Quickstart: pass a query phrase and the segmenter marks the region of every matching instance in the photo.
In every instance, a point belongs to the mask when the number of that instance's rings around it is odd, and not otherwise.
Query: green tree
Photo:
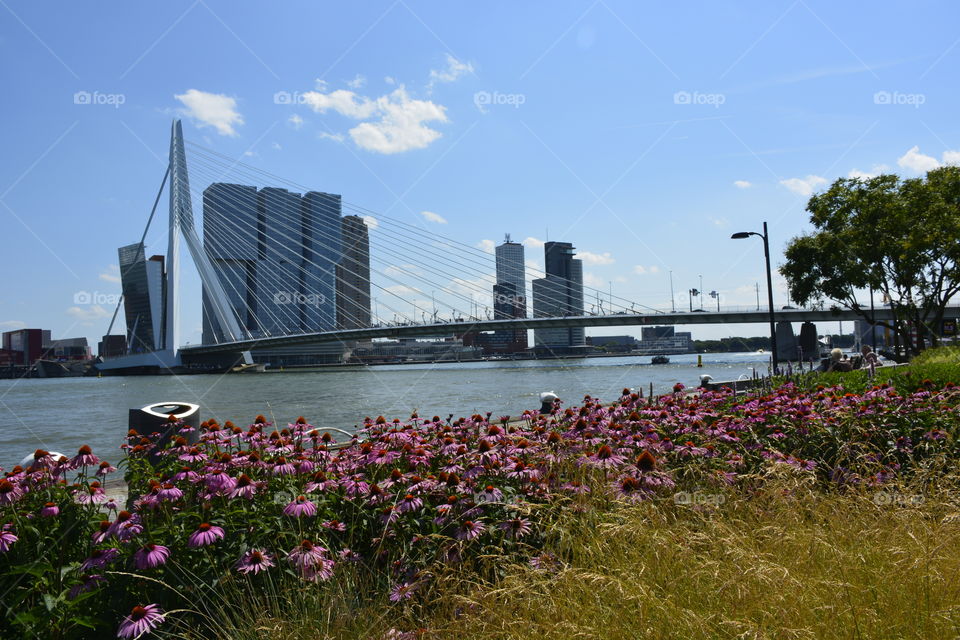
[[[946,305],[960,288],[960,167],[944,167],[930,172],[923,178],[904,180],[894,175],[882,175],[869,179],[838,179],[825,192],[812,196],[807,205],[815,232],[792,239],[785,252],[786,262],[779,270],[788,282],[794,299],[801,303],[832,301],[834,305],[853,310],[869,322],[870,311],[859,304],[857,295],[870,288],[889,304],[894,313],[894,321],[876,321],[877,325],[889,328],[908,354],[917,354],[929,343],[936,346]]]

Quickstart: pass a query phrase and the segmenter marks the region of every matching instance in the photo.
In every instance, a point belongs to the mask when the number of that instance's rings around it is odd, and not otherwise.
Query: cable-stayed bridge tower
[[[180,351],[179,287],[180,283],[180,240],[182,236],[198,271],[205,290],[208,294],[207,301],[225,336],[232,341],[247,339],[251,336],[240,327],[221,282],[217,276],[195,229],[181,121],[176,119],[172,124],[167,171],[139,245],[139,260],[144,259],[143,244],[165,184],[169,181],[168,240],[167,254],[163,262],[165,269],[161,301],[149,300],[162,318],[160,336],[154,339],[154,344],[135,344],[128,354],[99,363],[97,369],[104,372],[170,373],[181,369],[184,365]],[[237,362],[252,363],[248,352],[239,352],[236,358]],[[131,277],[130,270],[121,269],[121,279]],[[136,334],[133,328],[128,327],[128,334]],[[128,298],[123,304],[132,304]]]

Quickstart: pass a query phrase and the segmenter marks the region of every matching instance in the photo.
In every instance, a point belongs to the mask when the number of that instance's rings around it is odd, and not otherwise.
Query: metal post
[[[670,279],[671,306],[671,312],[674,313],[676,312],[674,298],[674,294],[672,274],[672,269],[669,273]]]
[[[763,222],[763,238],[768,290],[769,318],[771,337],[773,371],[775,375],[778,368],[778,360],[773,298],[772,279],[769,250],[769,242],[767,222]]]

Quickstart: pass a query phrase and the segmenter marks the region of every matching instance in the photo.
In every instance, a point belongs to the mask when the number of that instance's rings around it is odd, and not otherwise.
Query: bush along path
[[[156,450],[157,437],[130,436],[123,464],[131,498],[130,507],[108,500],[100,483],[116,469],[83,446],[74,458],[57,460],[38,449],[31,467],[11,469],[0,483],[0,637],[64,638],[189,633],[198,624],[216,628],[216,603],[233,584],[259,589],[324,590],[345,579],[365,586],[357,598],[378,597],[388,606],[411,606],[445,567],[467,567],[481,577],[495,577],[501,562],[550,562],[542,553],[552,510],[673,497],[706,485],[721,491],[750,490],[773,468],[814,478],[826,491],[899,482],[957,463],[959,389],[951,382],[938,389],[930,381],[908,391],[881,384],[854,395],[838,386],[805,391],[789,383],[763,395],[733,396],[727,390],[687,396],[680,385],[653,404],[628,391],[606,407],[593,398],[552,415],[527,412],[520,421],[479,415],[453,420],[412,416],[407,420],[368,419],[353,440],[340,444],[302,418],[280,429],[259,416],[247,428],[205,421],[197,435],[175,421],[169,427],[179,432],[163,450]]]

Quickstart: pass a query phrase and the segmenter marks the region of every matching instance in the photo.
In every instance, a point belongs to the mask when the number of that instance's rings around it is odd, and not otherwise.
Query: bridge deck
[[[446,336],[474,331],[483,331],[573,327],[602,327],[658,325],[763,323],[769,322],[769,312],[763,311],[694,312],[632,313],[540,318],[527,318],[400,325],[386,325],[362,329],[344,330],[270,337],[209,345],[191,345],[180,348],[182,353],[191,354],[244,351],[254,348],[347,341],[363,341],[378,338],[421,337]],[[774,312],[776,322],[807,322],[850,321],[864,318],[853,311],[836,309],[815,310],[807,309],[781,309]],[[894,319],[890,308],[878,308],[873,312],[877,321],[888,321]],[[960,318],[960,306],[948,306],[945,318]]]

